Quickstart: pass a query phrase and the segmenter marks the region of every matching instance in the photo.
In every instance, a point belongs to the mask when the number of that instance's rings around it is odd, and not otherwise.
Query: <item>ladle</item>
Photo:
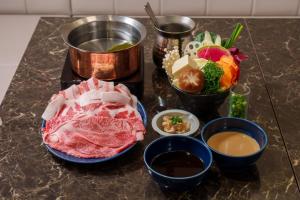
[[[156,18],[154,13],[149,2],[147,2],[147,3],[144,7],[144,8],[146,12],[150,18],[155,27],[159,28],[159,24],[157,18]]]

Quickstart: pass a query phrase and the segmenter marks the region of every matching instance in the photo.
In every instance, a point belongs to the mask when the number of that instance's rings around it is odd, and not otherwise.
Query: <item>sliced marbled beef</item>
[[[141,117],[137,111],[137,99],[129,91],[126,86],[120,84],[115,87],[112,82],[105,82],[92,78],[77,86],[73,86],[53,96],[42,117],[46,121],[46,126],[43,130],[43,138],[44,142],[53,148],[74,156],[83,158],[104,157],[111,157],[134,143],[138,140],[142,140],[145,132]]]

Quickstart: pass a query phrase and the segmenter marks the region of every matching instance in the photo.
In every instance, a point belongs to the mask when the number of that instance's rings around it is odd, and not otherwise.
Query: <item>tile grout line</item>
[[[113,0],[113,15],[116,15],[116,0]]]
[[[70,14],[69,12],[70,17],[73,17],[73,11],[72,0],[69,0],[69,4]]]
[[[27,1],[28,0],[24,0],[25,12],[25,14],[30,14],[28,12]]]
[[[161,15],[162,17],[163,13],[163,2],[162,1],[164,0],[159,0],[159,15]],[[300,0],[299,0],[299,1],[300,1]]]
[[[256,4],[256,0],[252,0],[251,2],[251,6],[250,15],[253,16],[254,14],[254,9]],[[299,0],[299,1],[300,1],[300,0]]]
[[[280,132],[281,138],[283,142],[284,146],[286,150],[286,153],[288,157],[290,165],[292,169],[293,174],[295,179],[296,185],[297,183],[298,192],[300,192],[300,186],[296,175],[295,170],[292,164],[291,158],[287,147],[286,143],[282,134],[282,132],[278,119],[274,106],[270,93],[262,68],[260,61],[258,57],[256,49],[249,29],[247,20],[244,17],[244,22],[246,26],[247,30],[251,43],[252,47],[254,51],[257,62],[258,62],[259,68],[263,78],[265,88],[267,92],[272,108],[276,122],[277,125]]]
[[[207,16],[208,16],[208,1],[210,0],[205,0],[205,6],[204,15]]]
[[[296,14],[297,17],[300,13],[300,0],[298,0],[298,4]]]

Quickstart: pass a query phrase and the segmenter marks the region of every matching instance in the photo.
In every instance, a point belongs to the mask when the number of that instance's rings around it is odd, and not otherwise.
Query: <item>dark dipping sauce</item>
[[[151,161],[151,166],[155,171],[167,176],[174,177],[186,177],[195,175],[199,173],[204,170],[204,166],[203,161],[196,156],[188,152],[184,151],[171,151],[169,152],[163,153],[153,158],[152,163]]]
[[[190,28],[184,25],[176,23],[168,23],[170,24],[165,24],[160,26],[160,29],[167,32],[182,32],[189,31],[190,29]]]

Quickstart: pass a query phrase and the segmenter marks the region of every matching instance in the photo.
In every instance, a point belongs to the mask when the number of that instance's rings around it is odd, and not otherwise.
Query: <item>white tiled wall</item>
[[[114,1],[112,0],[87,0],[88,1],[81,0],[73,0],[71,1],[72,13],[74,15],[89,15],[101,13],[102,14],[113,14],[114,12]]]
[[[25,2],[24,0],[0,0],[0,13],[6,14],[7,13],[16,13],[21,14],[26,13]]]
[[[70,1],[68,0],[25,0],[26,3],[27,13],[34,14],[69,14],[71,13],[70,6]],[[15,1],[13,0],[12,0],[10,1]]]
[[[160,0],[114,0],[115,2],[115,10],[116,14],[123,15],[132,15],[133,12],[134,14],[135,15],[145,15],[144,6],[147,2],[149,2],[155,14],[160,14]]]
[[[251,0],[211,0],[207,1],[207,15],[228,15],[229,12],[231,15],[235,15],[242,16],[240,15],[247,16],[251,15],[253,1]]]
[[[198,16],[206,15],[213,16],[268,16],[272,15],[277,16],[291,16],[300,15],[300,0],[0,0],[0,14],[10,13],[13,14],[20,14],[24,13],[33,14],[62,14],[67,15],[71,14],[76,15],[94,15],[109,14],[132,15],[145,15],[143,5],[148,1],[150,2],[156,14],[162,15],[181,14],[179,15]]]
[[[277,15],[296,15],[298,14],[299,6],[299,0],[254,0],[253,5],[253,14],[256,15],[273,15],[273,13],[277,13]]]
[[[184,15],[196,15],[198,16],[205,15],[206,5],[206,0],[161,0],[161,15],[171,15],[178,14],[178,15],[185,13]]]

